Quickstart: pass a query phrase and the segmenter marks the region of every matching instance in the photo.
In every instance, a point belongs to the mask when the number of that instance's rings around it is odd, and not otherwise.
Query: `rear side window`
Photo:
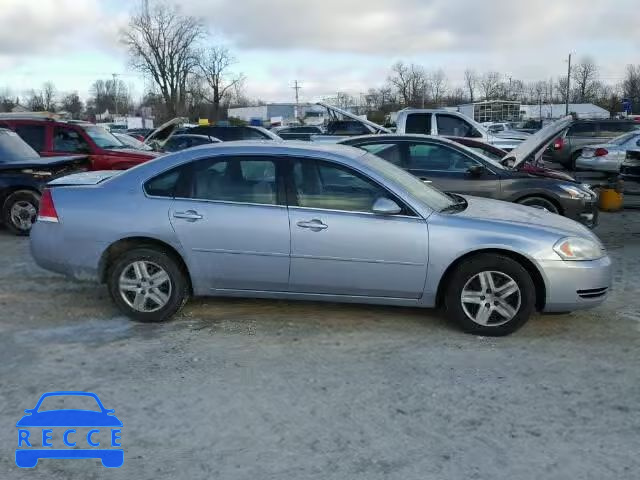
[[[180,175],[183,168],[175,168],[159,175],[146,182],[144,186],[144,189],[147,194],[151,196],[173,198],[175,195],[176,189]]]
[[[405,126],[405,133],[410,133],[431,135],[431,122],[432,114],[428,113],[413,113],[407,115]]]
[[[596,123],[577,123],[570,127],[567,135],[570,137],[596,137]]]
[[[45,127],[41,125],[16,125],[15,131],[18,135],[36,151],[40,152],[44,150],[45,136]]]

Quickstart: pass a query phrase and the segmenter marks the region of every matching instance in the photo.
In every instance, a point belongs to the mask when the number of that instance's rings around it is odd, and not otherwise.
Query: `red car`
[[[13,130],[27,143],[43,157],[64,156],[81,154],[89,157],[92,170],[120,170],[127,169],[156,157],[158,153],[150,151],[133,150],[123,144],[104,128],[88,122],[62,121],[46,117],[9,114],[0,117],[0,128],[7,128]]]

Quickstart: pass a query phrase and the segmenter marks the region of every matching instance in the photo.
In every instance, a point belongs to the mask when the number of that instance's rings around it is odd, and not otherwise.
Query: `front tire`
[[[124,253],[117,258],[108,270],[108,289],[113,300],[116,304],[126,315],[135,320],[143,322],[161,322],[167,320],[179,311],[189,298],[189,286],[186,273],[179,262],[170,253],[151,247],[138,247]]]
[[[445,296],[445,305],[448,317],[459,325],[464,331],[478,335],[495,336],[507,335],[517,330],[529,319],[535,308],[535,286],[529,273],[520,263],[506,256],[495,254],[481,254],[463,261],[452,274]]]
[[[551,200],[547,198],[539,196],[531,196],[520,199],[516,202],[520,204],[544,209],[550,212],[550,213],[561,214],[559,207]]]
[[[36,192],[29,190],[18,190],[7,197],[2,208],[2,218],[3,222],[12,233],[21,236],[25,236],[29,235],[33,224],[36,220],[40,201],[40,195]]]

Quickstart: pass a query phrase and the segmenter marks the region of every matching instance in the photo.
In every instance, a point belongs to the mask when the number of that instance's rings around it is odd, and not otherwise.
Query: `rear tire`
[[[514,332],[527,322],[535,308],[535,285],[529,273],[520,263],[508,257],[497,254],[480,254],[462,262],[452,274],[446,287],[445,306],[448,318],[456,323],[467,333],[490,336],[503,336]]]
[[[143,322],[161,322],[167,320],[179,311],[189,299],[190,291],[187,275],[182,266],[172,255],[160,249],[153,247],[137,247],[122,254],[113,262],[108,271],[107,282],[110,295],[118,307],[128,316],[132,319]]]
[[[39,207],[40,199],[39,193],[29,190],[18,190],[7,197],[2,208],[2,221],[12,233],[21,236],[25,236],[29,235],[33,224],[36,220]]]

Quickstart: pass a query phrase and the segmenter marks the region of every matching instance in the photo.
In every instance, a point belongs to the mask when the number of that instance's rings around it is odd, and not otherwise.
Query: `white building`
[[[520,105],[520,115],[522,120],[557,119],[566,115],[566,104],[542,104],[540,105]],[[611,117],[610,112],[593,104],[587,103],[585,104],[569,104],[569,114],[575,113],[578,118],[601,119],[607,119]]]

